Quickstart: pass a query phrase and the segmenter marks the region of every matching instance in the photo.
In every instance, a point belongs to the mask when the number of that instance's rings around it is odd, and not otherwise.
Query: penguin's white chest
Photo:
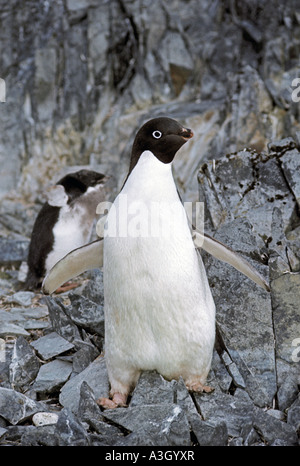
[[[53,229],[54,242],[53,247],[46,260],[46,270],[50,270],[59,260],[72,250],[81,246],[89,240],[91,226],[89,222],[84,222],[84,209],[80,206],[71,209],[69,206],[63,206],[60,210],[60,214],[57,222]]]
[[[115,367],[124,365],[143,370],[156,370],[168,377],[177,377],[191,372],[190,364],[195,365],[195,373],[199,372],[196,366],[209,364],[214,337],[214,306],[203,265],[195,250],[183,206],[179,199],[173,178],[170,164],[163,164],[151,152],[147,151],[142,154],[138,163],[131,173],[123,189],[110,210],[107,221],[107,235],[104,240],[104,286],[106,333],[106,353],[109,363]],[[205,353],[204,360],[199,356],[202,347]]]

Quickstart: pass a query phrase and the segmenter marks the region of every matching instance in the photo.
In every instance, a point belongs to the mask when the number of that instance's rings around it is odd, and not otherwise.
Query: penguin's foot
[[[197,393],[210,393],[215,390],[214,389],[214,388],[207,385],[205,385],[198,381],[194,381],[189,382],[186,382],[186,386],[189,391]]]
[[[66,282],[65,284],[59,287],[56,291],[56,293],[61,293],[69,291],[79,286],[81,284],[79,283],[74,283]]]
[[[97,404],[103,408],[106,409],[113,409],[119,407],[126,407],[127,395],[116,392],[113,396],[112,399],[104,397],[102,397],[97,400]]]

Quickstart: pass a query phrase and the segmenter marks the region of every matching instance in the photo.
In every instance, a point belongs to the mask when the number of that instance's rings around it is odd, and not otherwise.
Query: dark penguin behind
[[[54,228],[64,217],[66,221],[66,212],[74,211],[75,205],[82,201],[84,194],[88,201],[88,196],[93,194],[94,200],[90,206],[94,217],[96,204],[102,200],[104,194],[98,188],[103,187],[108,178],[104,174],[89,170],[81,170],[64,176],[56,183],[54,192],[48,197],[48,201],[44,203],[35,221],[32,231],[27,260],[28,270],[24,288],[28,290],[33,290],[39,288],[44,277],[47,271],[46,264],[46,259],[55,247],[55,241]],[[87,211],[88,207],[88,203],[84,203],[83,208]],[[88,193],[88,188],[95,188],[92,193]]]

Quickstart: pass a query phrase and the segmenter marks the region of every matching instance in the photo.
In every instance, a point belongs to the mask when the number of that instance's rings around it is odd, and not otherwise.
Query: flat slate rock
[[[157,445],[178,445],[187,446],[191,444],[189,423],[186,415],[184,409],[177,404],[171,403],[157,404],[147,405],[125,408],[119,408],[115,410],[106,410],[102,413],[104,417],[131,432],[138,432],[141,430],[152,438],[156,439]]]
[[[54,434],[58,441],[58,446],[87,446],[89,443],[88,436],[86,431],[80,422],[69,409],[63,408],[60,413],[58,420],[55,426]]]
[[[107,397],[109,392],[109,385],[107,371],[104,357],[97,357],[88,367],[65,383],[61,390],[59,398],[60,404],[76,414],[78,412],[80,399],[80,389],[83,381],[85,381],[93,391],[96,399],[100,397]]]
[[[4,388],[0,387],[0,416],[7,420],[11,424],[15,425],[26,420],[38,412],[46,410],[44,404],[39,402],[36,402],[30,398],[12,389]]]
[[[72,364],[66,361],[56,359],[41,366],[36,378],[33,386],[33,390],[39,393],[51,393],[58,390],[69,378],[72,372]]]
[[[42,358],[45,360],[48,360],[54,357],[74,348],[74,345],[59,335],[55,331],[46,335],[31,343],[31,344]]]
[[[270,445],[279,440],[281,444],[287,446],[294,446],[298,445],[298,437],[295,428],[291,425],[285,422],[283,422],[269,415],[265,412],[255,407],[253,415],[253,425],[260,434],[266,443]]]
[[[199,395],[195,394],[195,398],[204,421],[214,424],[218,424],[223,421],[225,421],[229,435],[235,437],[239,437],[245,424],[253,424],[253,412],[254,406],[252,402],[250,401],[241,400],[233,396],[216,391],[210,394]]]
[[[42,306],[32,307],[12,307],[9,312],[12,317],[12,318],[19,319],[39,319],[47,317],[49,313],[46,305],[40,305]]]
[[[25,336],[29,337],[30,335],[23,327],[14,323],[8,322],[1,322],[0,325],[0,337],[13,336]]]
[[[9,369],[10,375],[10,382],[14,388],[19,388],[26,387],[34,380],[38,373],[41,364],[32,347],[27,341],[24,337],[20,336],[15,341],[13,351],[12,358]]]
[[[281,157],[282,165],[284,171],[285,177],[294,195],[299,207],[300,207],[300,175],[299,171],[300,161],[300,153],[297,149],[288,151]]]
[[[15,293],[7,298],[7,302],[14,303],[18,304],[22,306],[29,306],[32,304],[32,300],[35,296],[35,294],[34,292],[26,291],[19,291]]]
[[[174,380],[170,382],[164,379],[161,375],[154,371],[144,371],[141,375],[131,397],[130,406],[131,407],[139,406],[145,404],[172,403],[174,402],[174,393],[176,381]]]
[[[47,297],[46,302],[48,309],[51,326],[55,332],[56,332],[61,336],[69,341],[73,341],[75,339],[80,339],[80,333],[77,327],[66,313],[67,306],[64,305],[61,298],[57,298]]]
[[[70,293],[69,298],[71,302],[71,306],[66,307],[66,311],[69,312],[69,316],[73,323],[80,327],[84,328],[92,333],[96,333],[100,335],[104,336],[104,310],[102,304],[98,304],[83,296],[81,296],[75,293]]]

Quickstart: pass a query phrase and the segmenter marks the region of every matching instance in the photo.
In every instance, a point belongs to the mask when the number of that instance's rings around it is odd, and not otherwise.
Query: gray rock
[[[278,404],[280,410],[284,410],[291,406],[295,400],[298,395],[299,391],[299,373],[298,369],[294,365],[290,365],[283,363],[279,360],[277,361],[278,377],[278,384],[279,386],[277,394]]]
[[[267,146],[270,152],[271,151],[277,152],[282,154],[288,150],[294,149],[296,145],[294,139],[290,137],[279,140],[273,141],[271,141]]]
[[[200,200],[206,203],[206,218],[210,220],[210,226],[217,230],[223,224],[239,218],[247,220],[251,225],[256,238],[256,249],[258,253],[262,246],[261,238],[267,238],[272,236],[271,230],[273,211],[274,207],[278,207],[282,212],[285,229],[289,224],[296,204],[281,168],[278,154],[276,155],[246,151],[242,151],[237,153],[218,159],[214,165],[210,163],[203,165],[198,177]]]
[[[27,259],[28,250],[29,244],[29,240],[17,240],[5,238],[0,238],[0,266],[10,266],[12,265],[17,266],[21,264],[21,262]]]
[[[120,430],[116,427],[105,422],[102,413],[98,404],[97,404],[95,396],[93,391],[88,385],[85,381],[81,383],[80,394],[80,398],[78,412],[78,418],[82,421],[86,422],[91,430],[99,434],[100,434],[98,440],[103,444],[108,445],[112,445],[119,440],[119,438],[123,436]]]
[[[88,366],[87,368],[77,375],[73,377],[62,387],[59,398],[61,405],[67,408],[76,414],[78,411],[80,399],[80,388],[83,381],[87,383],[94,392],[96,399],[100,397],[107,397],[109,392],[109,385],[105,361],[104,357],[99,357]]]
[[[28,426],[25,430],[23,434],[21,435],[20,442],[22,446],[58,446],[58,439],[56,433],[55,425],[48,425],[46,426],[38,426],[40,427],[32,426]]]
[[[33,347],[44,360],[52,359],[53,357],[68,351],[74,348],[74,345],[59,335],[55,331],[48,334],[31,343]]]
[[[141,431],[148,436],[154,439],[156,445],[183,446],[187,446],[191,444],[189,423],[183,409],[177,404],[170,403],[168,404],[159,404],[145,405],[126,408],[120,408],[116,410],[106,410],[102,413],[104,417],[131,432],[139,434]]]
[[[0,320],[2,323],[2,329],[3,333],[10,331],[15,334],[18,332],[28,337],[28,333],[25,332],[27,330],[32,329],[44,329],[49,327],[49,320],[40,320],[48,315],[48,311],[46,311],[45,307],[13,307],[8,310],[4,310],[0,311]],[[19,327],[23,328],[25,331],[24,331],[18,330],[18,326]],[[17,326],[14,328],[13,324]]]
[[[130,407],[141,406],[145,404],[149,405],[154,404],[164,403],[169,404],[174,402],[174,394],[176,381],[174,380],[170,382],[164,379],[161,375],[156,372],[143,372],[140,377],[138,382],[132,394],[130,402]]]
[[[71,301],[71,305],[67,309],[68,314],[70,318],[76,325],[84,328],[92,333],[96,333],[104,337],[104,312],[103,305],[97,304],[83,296],[78,295],[74,293],[70,293],[69,297]]]
[[[56,359],[43,365],[42,365],[38,373],[32,388],[38,393],[52,393],[58,391],[62,386],[69,378],[72,372],[72,364],[66,361]]]
[[[229,436],[237,437],[241,436],[242,430],[245,424],[252,424],[253,420],[253,406],[252,402],[237,399],[232,396],[218,392],[214,392],[208,395],[195,395],[196,402],[204,420],[205,421],[213,425],[217,425],[223,422],[227,423],[226,424]]]
[[[13,387],[18,389],[23,388],[28,388],[29,384],[34,380],[38,373],[41,364],[34,351],[30,344],[26,341],[24,337],[20,337],[15,340],[12,359],[10,365],[10,381]]]
[[[277,440],[279,440],[287,445],[293,446],[294,445],[298,445],[298,439],[297,434],[295,428],[291,425],[282,421],[278,420],[264,412],[255,408],[254,412],[254,416],[253,425],[260,434],[266,443],[271,444]]]
[[[182,378],[180,378],[174,385],[174,403],[179,405],[184,411],[186,415],[189,422],[190,422],[190,416],[198,415],[198,413],[194,402],[191,395],[188,390]]]
[[[290,188],[294,195],[299,207],[300,207],[300,177],[299,172],[300,158],[300,154],[298,150],[294,149],[286,152],[281,157],[281,162],[285,177],[288,183]]]
[[[80,388],[80,397],[78,409],[78,417],[83,421],[87,422],[89,425],[91,427],[99,433],[97,429],[97,424],[103,421],[103,417],[99,406],[96,401],[96,399],[93,391],[85,381],[83,381]]]
[[[7,429],[3,428],[5,427],[0,427],[0,441],[2,437],[3,438],[7,432]]]
[[[208,381],[209,385],[215,389],[219,389],[218,388],[222,391],[226,393],[228,392],[231,386],[232,382],[232,377],[228,372],[225,366],[216,350],[214,350],[212,363],[211,370],[208,376]]]
[[[189,415],[198,414],[195,406],[182,378],[177,381],[175,380],[168,381],[155,371],[144,371],[141,375],[134,390],[133,391],[130,400],[130,407],[156,404],[167,404],[174,403],[179,405],[185,412],[189,420]]]
[[[30,334],[22,327],[19,325],[12,323],[6,322],[2,322],[4,323],[0,323],[0,337],[12,336],[20,336],[29,337]]]
[[[42,403],[36,402],[28,397],[14,390],[0,387],[0,416],[7,420],[11,424],[15,425],[26,420],[32,416],[36,413],[40,411],[45,411],[45,407]]]
[[[11,444],[11,443],[19,445],[22,436],[27,430],[32,428],[34,426],[14,425],[7,425],[6,429],[7,431],[5,435],[4,440],[1,444]]]
[[[289,407],[295,399],[298,393],[299,371],[297,364],[293,359],[293,352],[294,348],[292,345],[293,340],[299,335],[300,325],[300,318],[296,308],[300,298],[300,275],[292,273],[283,273],[272,280],[271,287],[273,306],[273,322],[275,335],[275,339],[277,362],[278,396],[279,409],[283,410]],[[271,262],[271,266],[274,267],[274,262]]]
[[[59,446],[85,446],[89,445],[88,436],[86,431],[82,425],[70,410],[63,408],[60,413],[54,432],[56,438]]]
[[[48,316],[48,311],[47,307],[42,305],[43,306],[31,307],[19,307],[12,307],[9,312],[12,318],[15,318],[19,320],[26,319],[40,319]]]
[[[266,154],[245,151],[219,159],[214,164],[208,163],[204,165],[199,176],[200,198],[207,202],[207,225],[217,230],[215,237],[247,257],[257,269],[266,274],[267,268],[259,263],[269,258],[269,264],[271,287],[271,297],[257,289],[252,291],[244,289],[245,281],[233,269],[222,266],[218,271],[219,263],[210,257],[204,256],[217,307],[217,324],[223,344],[243,379],[245,388],[257,406],[271,405],[276,391],[280,410],[284,410],[293,402],[298,393],[297,382],[297,368],[292,362],[292,350],[291,343],[299,332],[299,318],[295,314],[298,300],[297,271],[299,267],[297,253],[297,233],[291,233],[288,241],[285,235],[286,228],[293,230],[298,221],[294,189],[297,170],[294,166],[300,163],[299,154],[292,139],[268,146],[273,152]],[[239,322],[243,326],[246,321],[247,337],[243,336],[243,328],[239,328]],[[243,297],[239,306],[236,292],[237,288],[239,297]],[[240,381],[234,380],[235,386],[244,386]],[[239,308],[238,314],[233,313]],[[260,261],[255,263],[253,259]]]
[[[27,291],[18,291],[8,298],[7,301],[11,303],[16,303],[20,305],[21,306],[30,306],[35,295],[33,292]]]
[[[276,377],[272,313],[270,295],[252,283],[229,265],[223,264],[220,269],[220,262],[210,256],[205,260],[217,311],[216,316],[218,330],[231,360],[236,366],[238,370],[235,374],[237,378],[236,382],[237,386],[245,387],[251,398],[260,406],[271,404],[277,389],[276,384]],[[249,245],[254,237],[254,246],[247,246],[254,251],[256,250],[255,237],[248,224],[238,220],[236,228],[235,221],[225,225],[218,230],[216,238],[238,250],[239,249],[242,226],[244,230],[243,238],[251,238],[247,241]]]
[[[265,412],[270,415],[279,420],[284,421],[286,417],[284,413],[284,412],[281,411],[276,409],[270,409]]]
[[[94,361],[97,356],[99,356],[99,352],[94,345],[88,343],[83,345],[82,346],[74,355],[72,359],[73,363],[73,374],[77,374],[81,372],[86,368],[87,368],[92,361]],[[76,342],[77,346],[82,343],[80,343]]]
[[[8,431],[8,430],[2,427],[0,427],[0,440]]]
[[[104,295],[103,278],[103,274],[102,270],[95,270],[91,272],[91,277],[88,282],[83,289],[81,295],[93,302],[103,306],[104,304]]]
[[[47,329],[50,327],[49,323],[44,321],[40,321],[32,319],[33,320],[28,320],[25,322],[24,323],[24,329],[27,330],[42,330]]]
[[[60,298],[56,298],[46,297],[46,303],[48,308],[51,325],[54,331],[67,340],[71,342],[75,339],[81,339],[79,331],[77,327],[66,313],[66,307],[62,302]]]
[[[246,446],[257,445],[261,444],[261,440],[259,435],[255,428],[250,425],[246,425],[242,430],[243,441],[243,445]]]
[[[192,430],[195,435],[200,446],[226,446],[228,443],[228,433],[226,424],[224,421],[220,421],[216,424],[212,424],[208,422],[201,420],[200,416],[195,416],[195,415],[191,417],[190,422]]]
[[[287,412],[287,422],[292,425],[295,429],[297,431],[299,430],[300,426],[300,397],[299,393],[297,398],[294,402],[289,408]]]
[[[231,376],[236,387],[242,388],[246,388],[246,386],[243,378],[238,370],[238,369],[235,363],[233,362],[232,361],[227,352],[224,351],[221,356],[224,363],[227,369]]]

